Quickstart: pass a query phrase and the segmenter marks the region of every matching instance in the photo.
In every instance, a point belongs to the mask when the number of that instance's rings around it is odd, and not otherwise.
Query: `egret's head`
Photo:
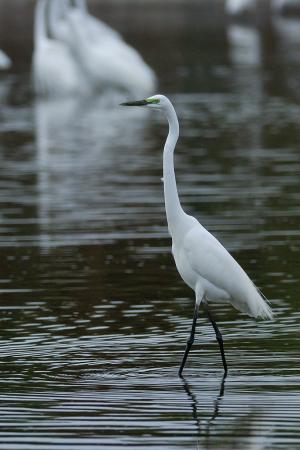
[[[161,109],[165,106],[168,101],[168,100],[165,96],[161,95],[155,95],[148,98],[141,100],[122,103],[121,106],[142,106],[150,108]]]

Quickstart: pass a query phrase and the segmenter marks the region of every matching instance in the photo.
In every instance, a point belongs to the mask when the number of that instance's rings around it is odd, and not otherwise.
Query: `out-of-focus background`
[[[295,0],[246,1],[196,0],[110,0],[88,1],[89,13],[120,33],[113,41],[104,34],[100,38],[75,11],[67,24],[62,13],[56,15],[59,26],[47,24],[47,42],[39,47],[33,33],[36,2],[24,0],[0,0],[0,47],[4,66],[0,73],[0,238],[1,260],[0,285],[0,449],[146,449],[299,449],[300,431],[299,289],[300,257],[300,2]],[[175,161],[179,192],[184,208],[220,239],[270,300],[276,314],[275,321],[257,322],[225,305],[216,305],[214,312],[224,337],[229,373],[223,386],[220,356],[212,328],[201,314],[195,343],[182,380],[176,375],[190,327],[194,304],[193,294],[180,279],[171,256],[164,209],[162,186],[162,151],[167,128],[163,117],[148,110],[119,108],[122,99],[158,93],[169,95],[179,115],[181,130]],[[68,94],[68,69],[61,55],[74,58],[81,82]]]

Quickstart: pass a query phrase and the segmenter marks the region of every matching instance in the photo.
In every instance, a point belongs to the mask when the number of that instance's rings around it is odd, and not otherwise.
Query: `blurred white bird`
[[[86,92],[88,88],[88,84],[86,83],[79,67],[68,47],[65,43],[52,38],[48,36],[47,8],[47,4],[46,0],[39,0],[36,5],[35,15],[34,34],[33,72],[34,88],[37,94],[48,96],[66,96],[82,92]]]
[[[150,92],[156,84],[156,78],[154,72],[143,60],[137,51],[126,43],[118,33],[110,27],[88,13],[85,0],[48,0],[48,17],[47,14],[45,0],[39,0],[36,13],[36,31],[35,35],[36,47],[34,61],[36,85],[36,91],[60,96],[65,90],[65,95],[74,92],[80,93],[82,92],[116,90],[135,95],[144,95]],[[51,76],[55,69],[59,70],[58,78]]]
[[[0,70],[6,70],[10,68],[12,64],[12,62],[10,58],[5,54],[3,50],[0,49]]]
[[[250,13],[253,11],[256,5],[256,0],[226,0],[225,6],[226,10],[227,13],[232,16],[238,16]]]
[[[111,88],[124,91],[134,95],[139,95],[151,92],[156,84],[156,77],[153,71],[144,61],[137,51],[123,40],[121,36],[110,27],[88,13],[85,2],[81,0],[77,0],[75,7],[68,4],[67,11],[65,18],[68,24],[68,34],[64,31],[66,41],[72,50],[74,56],[80,65],[88,81],[94,89],[103,90]],[[60,0],[54,0],[58,3],[63,4]]]
[[[81,18],[83,22],[84,26],[88,28],[88,32],[91,39],[97,39],[102,36],[107,38],[109,37],[113,39],[123,40],[121,34],[112,28],[104,22],[90,14],[89,14],[87,6],[86,0],[74,0],[77,11],[80,11],[81,15]]]
[[[89,14],[87,8],[86,2],[83,0],[74,0],[74,4],[69,0],[51,0],[49,15],[49,26],[51,35],[56,39],[61,40],[71,46],[73,44],[72,40],[74,37],[68,21],[68,14],[71,13],[77,16],[78,25],[86,29],[91,40],[97,39],[102,36],[104,38],[122,39],[121,35],[103,22]]]
[[[61,41],[69,47],[72,36],[71,32],[70,27],[67,20],[68,8],[68,0],[51,0],[49,7],[49,30],[51,37],[57,40]]]

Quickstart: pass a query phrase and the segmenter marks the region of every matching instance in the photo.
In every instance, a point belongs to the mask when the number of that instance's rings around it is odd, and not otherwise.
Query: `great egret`
[[[63,42],[53,39],[48,36],[47,8],[47,4],[46,0],[38,0],[35,13],[34,36],[33,71],[34,87],[37,94],[48,96],[66,96],[82,92],[86,92],[89,86],[85,82],[82,74],[68,47]],[[53,2],[50,0],[50,4]]]
[[[4,51],[0,49],[0,70],[5,70],[10,68],[12,64],[11,60]]]
[[[156,95],[140,101],[122,103],[123,106],[144,106],[148,108],[161,110],[167,118],[169,125],[169,131],[163,154],[163,177],[165,206],[169,232],[172,238],[172,251],[178,272],[186,283],[195,291],[196,300],[191,331],[179,370],[179,376],[181,376],[189,352],[194,341],[196,322],[198,317],[200,304],[202,303],[215,332],[220,349],[225,375],[227,374],[227,369],[222,336],[209,310],[209,305],[211,301],[229,302],[237,309],[253,317],[272,318],[272,310],[248,276],[237,262],[214,236],[207,231],[195,218],[185,213],[182,209],[178,195],[175,176],[173,154],[179,135],[179,124],[175,110],[169,99],[162,95]]]

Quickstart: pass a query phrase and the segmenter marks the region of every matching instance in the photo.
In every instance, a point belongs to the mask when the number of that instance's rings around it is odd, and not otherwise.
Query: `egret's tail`
[[[272,319],[274,316],[274,314],[268,301],[264,294],[260,291],[260,289],[255,286],[258,294],[259,294],[260,298],[260,300],[257,305],[257,312],[255,316],[255,317],[259,317],[263,319]]]
[[[244,281],[248,284],[235,296],[231,298],[231,303],[239,310],[251,316],[256,318],[269,319],[273,319],[273,313],[271,308],[266,298],[248,277],[245,273]]]

